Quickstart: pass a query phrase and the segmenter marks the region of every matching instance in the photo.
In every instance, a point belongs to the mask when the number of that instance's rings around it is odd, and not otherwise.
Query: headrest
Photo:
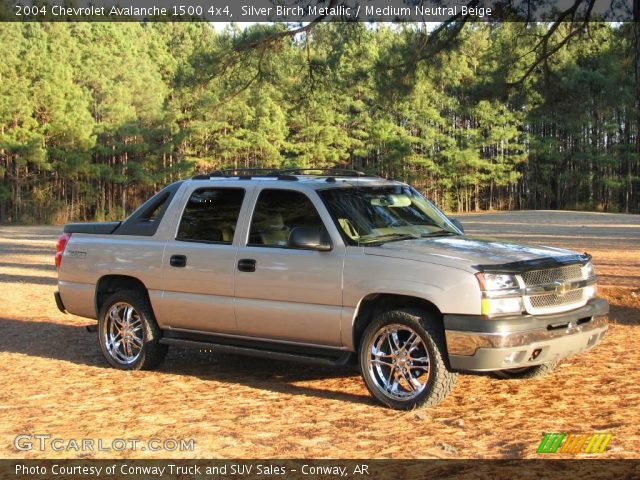
[[[283,217],[280,213],[275,212],[268,215],[261,215],[259,219],[258,218],[256,222],[262,230],[272,231],[276,231],[283,230],[285,226],[284,224]]]

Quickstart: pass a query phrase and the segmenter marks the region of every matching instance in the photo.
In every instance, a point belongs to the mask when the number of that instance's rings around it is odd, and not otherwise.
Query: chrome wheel
[[[427,348],[422,338],[418,333],[408,326],[400,324],[391,324],[383,327],[374,334],[368,348],[369,353],[365,359],[367,370],[377,389],[387,397],[397,400],[412,400],[423,392],[428,382],[430,370],[430,360]]]
[[[104,332],[104,339],[106,350],[114,361],[123,365],[129,365],[134,363],[140,357],[144,342],[144,336],[142,319],[139,314],[133,306],[125,302],[119,302],[112,305],[106,314],[103,326]]]

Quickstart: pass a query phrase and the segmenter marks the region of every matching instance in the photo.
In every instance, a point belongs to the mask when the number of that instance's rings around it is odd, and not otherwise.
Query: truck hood
[[[382,245],[365,247],[364,252],[368,255],[384,256],[444,265],[473,272],[479,270],[478,265],[486,266],[516,265],[529,262],[534,265],[538,260],[555,259],[566,261],[579,258],[574,252],[560,248],[513,243],[491,238],[484,238],[469,236],[445,236],[389,242]]]

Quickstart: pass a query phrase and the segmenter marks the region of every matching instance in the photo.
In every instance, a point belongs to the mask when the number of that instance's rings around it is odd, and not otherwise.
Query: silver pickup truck
[[[110,365],[123,370],[154,368],[162,361],[170,345],[335,365],[358,361],[365,383],[374,397],[390,407],[402,409],[438,403],[453,389],[457,371],[494,371],[502,377],[531,378],[549,372],[562,359],[596,346],[607,332],[608,303],[596,297],[596,277],[590,256],[556,248],[523,245],[464,235],[460,222],[450,219],[409,185],[351,171],[307,171],[293,169],[273,171],[223,171],[171,184],[152,197],[123,222],[67,224],[57,246],[58,290],[54,296],[61,311],[98,320],[99,347]]]

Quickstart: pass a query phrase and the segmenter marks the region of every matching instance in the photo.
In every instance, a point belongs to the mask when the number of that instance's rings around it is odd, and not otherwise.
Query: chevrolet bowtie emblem
[[[566,293],[568,293],[570,289],[570,285],[566,283],[558,281],[554,281],[555,288],[555,292],[557,296],[562,297],[566,295]]]

